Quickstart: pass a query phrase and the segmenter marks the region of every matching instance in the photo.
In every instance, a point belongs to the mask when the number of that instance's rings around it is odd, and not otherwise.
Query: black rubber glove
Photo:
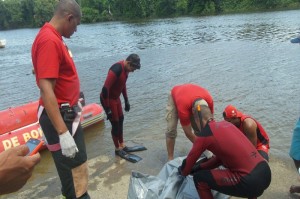
[[[112,113],[110,108],[106,108],[105,113],[106,111],[107,120],[113,119],[112,118]]]
[[[125,103],[125,111],[128,112],[129,112],[130,108],[130,105],[128,100],[126,100]]]
[[[182,177],[182,166],[179,166],[178,169],[179,176],[180,174]]]
[[[208,160],[206,157],[205,158],[198,160],[192,168],[191,173],[192,175],[199,171],[200,169],[201,171],[201,165]]]

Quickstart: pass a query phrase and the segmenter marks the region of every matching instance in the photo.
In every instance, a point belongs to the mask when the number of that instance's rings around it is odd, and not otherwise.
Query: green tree
[[[82,17],[81,22],[84,23],[94,23],[98,21],[100,16],[99,13],[99,11],[93,8],[85,7],[83,7],[82,10]]]
[[[187,15],[210,15],[216,13],[220,13],[260,11],[284,8],[300,8],[300,0],[76,0],[82,8],[82,23],[92,23],[100,21],[132,19],[143,19],[153,17],[167,17]],[[53,14],[54,6],[59,0],[0,0],[0,30],[13,28],[34,27],[41,27],[45,22],[50,20]]]
[[[278,5],[283,1],[281,0],[254,0],[250,3],[252,6],[256,6],[263,9],[272,9],[277,7],[277,5]]]
[[[4,27],[14,28],[18,28],[23,27],[23,18],[21,10],[21,3],[20,1],[10,0],[5,0],[7,1],[3,1],[5,7],[3,11],[5,11],[2,13],[1,11],[1,15],[3,14],[5,17]]]
[[[174,16],[176,13],[176,2],[173,0],[158,0],[156,6],[155,11],[157,16],[162,17]]]
[[[57,1],[58,0],[46,0],[48,1],[42,0],[34,0],[34,25],[38,27],[41,27],[45,22],[50,21],[51,18],[53,14],[54,10],[54,6],[56,5]]]
[[[21,2],[22,14],[24,22],[26,26],[32,27],[34,23],[32,22],[34,22],[33,18],[34,14],[34,4],[32,0],[22,0]]]
[[[176,13],[180,15],[186,15],[188,11],[188,0],[177,0],[176,3]]]
[[[7,20],[9,12],[9,11],[6,7],[4,2],[2,1],[0,1],[0,14],[1,12],[0,17],[0,30],[3,30],[8,28],[9,26]]]
[[[147,2],[150,2],[147,0],[125,0],[127,1],[121,0],[111,0],[110,3],[111,12],[118,18],[123,17],[121,18],[132,19],[136,19],[143,18],[147,16],[147,11],[148,11],[145,6],[147,6]]]

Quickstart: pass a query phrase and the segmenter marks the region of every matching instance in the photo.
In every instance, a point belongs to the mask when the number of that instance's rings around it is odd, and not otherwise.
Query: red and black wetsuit
[[[110,120],[112,127],[111,133],[114,144],[117,149],[123,142],[123,125],[124,117],[120,97],[122,92],[125,102],[128,98],[127,95],[126,82],[128,77],[128,73],[124,67],[124,61],[120,61],[111,66],[108,72],[108,74],[100,95],[101,103],[105,110],[109,107],[112,113],[112,117]]]
[[[244,132],[243,123],[245,119],[250,118],[254,120],[257,126],[256,132],[257,134],[257,143],[256,148],[261,155],[268,161],[269,160],[268,156],[269,148],[270,148],[269,143],[269,139],[268,135],[260,123],[250,116],[246,115],[243,114],[241,117],[241,123],[239,127],[240,130],[245,134]]]
[[[193,175],[194,182],[201,199],[213,199],[211,189],[215,190],[228,195],[239,197],[259,197],[269,185],[271,181],[271,172],[268,163],[258,153],[256,149],[248,139],[231,123],[224,121],[219,122],[211,121],[204,128],[200,135],[196,139],[190,152],[187,157],[183,162],[181,167],[182,175],[189,175],[193,167],[200,156],[206,149],[210,150],[215,156],[201,165],[199,170]],[[226,169],[214,169],[222,164]]]

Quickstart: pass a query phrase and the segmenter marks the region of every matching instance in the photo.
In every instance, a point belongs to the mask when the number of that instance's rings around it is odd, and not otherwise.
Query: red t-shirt
[[[214,113],[214,108],[213,99],[209,92],[206,89],[194,84],[182,84],[184,85],[180,85],[174,86],[171,92],[174,102],[177,108],[178,114],[179,119],[182,126],[186,126],[190,124],[190,118],[192,115],[192,106],[195,100],[200,98],[205,100],[207,102],[212,113]]]
[[[36,37],[32,47],[32,60],[36,76],[36,82],[39,87],[39,79],[56,79],[56,84],[54,90],[57,100],[58,104],[60,104],[68,102],[71,106],[76,105],[78,100],[80,91],[80,86],[79,79],[75,65],[72,58],[72,55],[65,43],[64,43],[61,35],[55,30],[53,26],[48,23],[46,23],[41,29]],[[40,104],[43,105],[42,99],[40,97]]]

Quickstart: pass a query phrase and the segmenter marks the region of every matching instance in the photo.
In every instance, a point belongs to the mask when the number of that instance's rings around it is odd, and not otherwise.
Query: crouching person
[[[203,105],[193,108],[195,118],[197,125],[200,130],[200,135],[196,139],[190,152],[179,168],[179,173],[184,176],[192,174],[196,188],[201,199],[214,199],[211,190],[215,190],[228,195],[246,198],[256,198],[262,195],[265,189],[267,189],[271,181],[271,171],[267,162],[258,152],[251,142],[232,124],[226,121],[217,122],[213,120],[213,116],[209,108]],[[201,164],[196,170],[193,167],[200,156],[206,149],[211,151],[214,155],[212,158]],[[215,169],[222,164],[226,169]]]

